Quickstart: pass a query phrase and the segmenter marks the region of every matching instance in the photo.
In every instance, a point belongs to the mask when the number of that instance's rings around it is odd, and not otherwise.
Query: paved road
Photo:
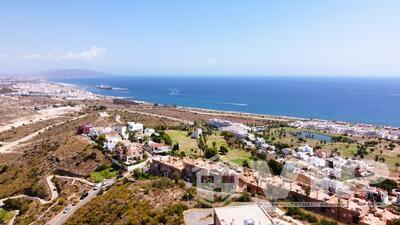
[[[57,197],[58,199],[58,195],[59,195],[56,187],[52,181],[52,179],[55,177],[52,175],[48,176],[47,175],[46,180],[47,184],[51,192],[51,197],[50,202],[56,199]]]
[[[71,209],[68,213],[61,212],[54,217],[49,221],[45,224],[48,225],[60,225],[66,222],[73,214],[73,213],[85,204],[95,198],[100,190],[91,190],[86,198],[81,201],[75,206],[70,205],[66,207],[71,207]],[[111,186],[118,180],[116,178],[112,178],[107,181],[107,183],[106,187]],[[127,171],[122,174],[124,178],[128,177],[131,173]],[[141,168],[145,166],[145,163],[143,163],[138,165],[138,168]],[[70,179],[74,179],[78,180],[80,178],[66,177],[61,177],[64,178]],[[82,179],[79,180],[91,183],[90,182]],[[90,184],[94,185],[94,182]],[[148,161],[151,158],[149,157]]]
[[[74,212],[97,196],[97,195],[100,190],[100,189],[97,190],[91,190],[88,192],[89,194],[87,197],[82,200],[76,205],[74,206],[70,205],[66,206],[71,208],[70,212],[64,213],[64,211],[63,211],[58,214],[45,224],[50,225],[60,225],[64,223],[72,216]],[[108,182],[107,186],[104,187],[107,187],[112,185],[115,183],[116,179],[109,179]]]
[[[47,204],[58,198],[58,193],[56,188],[52,180],[54,176],[52,175],[46,177],[46,182],[51,192],[51,199],[49,200],[47,200],[37,197],[30,196],[22,194],[14,196],[1,199],[0,200],[0,206],[3,206],[5,201],[8,199],[10,199],[23,198],[23,197],[39,201],[42,204]]]

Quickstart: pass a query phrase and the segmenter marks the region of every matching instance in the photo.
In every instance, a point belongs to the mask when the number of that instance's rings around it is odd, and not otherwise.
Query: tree
[[[186,156],[186,153],[183,151],[182,151],[179,153],[179,157],[182,158]]]
[[[176,151],[179,150],[179,144],[177,143],[173,146],[172,151]]]
[[[206,148],[205,153],[205,158],[206,158],[208,159],[213,157],[217,155],[218,153],[216,149],[214,148]]]
[[[273,159],[270,159],[267,164],[268,164],[268,165],[270,169],[272,174],[275,175],[280,175],[283,169],[283,164]]]
[[[229,152],[229,149],[225,146],[220,146],[220,150],[219,151],[221,155],[224,155]]]
[[[216,144],[217,144],[215,141],[213,142],[212,143],[213,148],[216,148]]]
[[[106,138],[105,134],[101,134],[97,137],[96,142],[99,146],[104,147],[104,143],[106,139]]]
[[[394,189],[397,188],[398,185],[396,181],[390,179],[386,179],[382,180],[382,181],[378,183],[373,183],[369,185],[380,188],[385,190],[389,192],[390,192]]]
[[[168,134],[164,133],[163,136],[164,143],[167,145],[171,145],[172,144],[172,140]]]
[[[251,201],[251,197],[250,193],[246,192],[243,192],[241,196],[237,199],[237,201],[242,202],[249,202]]]
[[[136,136],[135,138],[136,132],[134,131],[130,131],[129,133],[128,140],[130,140],[132,142],[136,142],[137,141]]]
[[[247,160],[243,160],[242,165],[243,167],[250,168],[250,166]]]

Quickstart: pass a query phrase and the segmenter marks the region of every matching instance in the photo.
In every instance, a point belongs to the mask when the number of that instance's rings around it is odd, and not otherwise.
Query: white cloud
[[[23,53],[14,55],[6,54],[0,54],[0,58],[7,59],[33,60],[59,61],[66,60],[82,60],[89,61],[97,59],[102,58],[107,51],[106,49],[95,46],[93,46],[88,49],[80,52],[63,52],[58,49],[45,53],[41,54],[37,53]]]
[[[84,51],[80,52],[70,52],[66,54],[59,57],[58,59],[63,59],[82,60],[92,60],[100,58],[108,51],[106,49],[95,46],[92,46],[92,47]]]

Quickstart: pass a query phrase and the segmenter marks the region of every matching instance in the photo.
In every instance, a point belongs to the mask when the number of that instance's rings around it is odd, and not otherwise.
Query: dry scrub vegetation
[[[119,182],[101,196],[96,198],[78,210],[66,224],[68,225],[79,224],[165,224],[178,225],[183,224],[183,211],[188,208],[182,199],[185,191],[184,187],[167,178],[156,178],[151,180],[138,181],[134,183],[126,182]]]
[[[40,197],[48,198],[49,195],[47,186],[41,182],[46,176],[55,173],[63,175],[71,175],[83,177],[87,177],[98,165],[110,163],[108,158],[105,157],[100,150],[83,137],[76,135],[76,129],[81,123],[94,121],[94,117],[89,116],[54,127],[42,133],[28,143],[23,145],[16,153],[2,154],[0,158],[0,164],[6,168],[0,171],[0,198],[11,196],[23,193]]]

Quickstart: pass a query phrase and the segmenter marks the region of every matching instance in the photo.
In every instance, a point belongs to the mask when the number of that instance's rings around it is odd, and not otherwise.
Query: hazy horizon
[[[120,3],[101,1],[75,1],[61,2],[45,1],[25,2],[15,1],[1,3],[0,20],[2,31],[0,38],[0,74],[28,74],[67,68],[79,68],[123,75],[141,75],[252,76],[309,76],[400,77],[400,30],[395,28],[400,27],[400,2],[392,0],[380,1],[367,0],[341,1],[334,0],[322,1],[313,0],[304,2],[291,0],[283,2],[255,0],[250,2],[232,1],[206,1],[197,2],[165,1],[126,2]]]

